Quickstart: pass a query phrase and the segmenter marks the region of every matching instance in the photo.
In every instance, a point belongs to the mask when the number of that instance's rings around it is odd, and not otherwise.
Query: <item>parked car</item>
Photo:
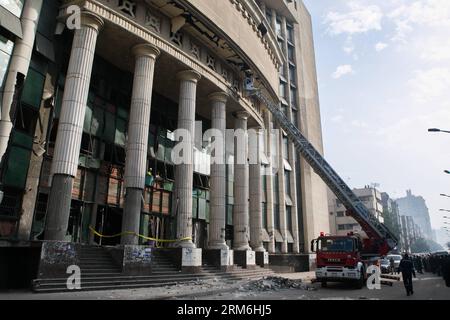
[[[381,273],[383,274],[387,274],[390,273],[390,261],[387,259],[381,259],[380,264]]]

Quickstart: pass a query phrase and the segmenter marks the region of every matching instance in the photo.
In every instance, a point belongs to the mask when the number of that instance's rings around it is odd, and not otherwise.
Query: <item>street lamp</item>
[[[446,194],[440,194],[440,196],[445,197],[449,197],[450,199],[450,196]]]
[[[449,174],[450,174],[450,171],[448,170],[444,170],[444,173]]]
[[[444,133],[450,133],[450,131],[438,129],[439,128],[431,128],[427,130],[429,131],[427,132],[435,133],[439,133],[437,132]]]
[[[450,210],[444,209],[439,209],[439,211],[450,212]]]

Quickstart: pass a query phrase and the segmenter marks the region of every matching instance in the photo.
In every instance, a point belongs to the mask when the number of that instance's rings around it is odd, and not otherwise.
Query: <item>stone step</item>
[[[194,274],[189,274],[180,272],[164,273],[156,273],[146,276],[126,276],[119,273],[111,277],[109,274],[98,274],[94,276],[91,274],[82,274],[82,279],[89,281],[97,279],[136,279],[134,280],[148,279],[161,278],[170,276],[175,278],[180,277],[189,277],[194,279],[199,278],[204,278],[228,276],[244,275],[242,276],[251,275],[260,275],[273,274],[273,272],[263,272],[260,270],[248,270],[244,272],[236,272],[238,271],[230,272],[202,273]],[[57,279],[44,279],[39,281],[61,282],[65,282],[67,278],[61,278]]]
[[[78,256],[81,258],[100,258],[107,257],[111,258],[111,255],[109,253],[105,252],[100,252],[102,253],[80,253]]]
[[[233,276],[253,276],[259,275],[263,276],[273,274],[273,272],[262,272],[259,270],[248,270],[244,272],[226,272],[208,273],[188,274],[179,272],[169,273],[155,273],[151,275],[145,276],[126,276],[119,273],[119,274],[112,275],[108,273],[103,273],[94,275],[92,274],[82,274],[82,280],[90,282],[100,280],[135,280],[162,279],[162,278],[173,279],[185,278],[198,279]],[[65,278],[60,278],[58,279],[48,279],[36,280],[36,282],[65,283],[67,279]]]
[[[80,272],[88,274],[89,273],[119,273],[122,271],[118,268],[99,268],[87,269],[85,268],[80,270],[82,271]]]
[[[80,260],[79,265],[83,265],[87,266],[92,265],[104,264],[115,265],[115,261],[111,260],[93,260],[91,261],[81,261]]]
[[[105,261],[116,261],[111,258],[113,257],[102,257],[92,258],[90,257],[86,258],[83,257],[79,258],[80,263],[81,262],[85,262],[90,263],[88,262]]]
[[[163,279],[156,277],[155,278],[143,277],[143,279],[122,279],[116,278],[112,279],[108,278],[104,279],[90,279],[94,281],[88,281],[82,282],[82,290],[102,290],[105,288],[113,289],[130,288],[157,287],[180,284],[195,281],[212,279],[216,278],[219,280],[246,280],[259,279],[265,276],[265,274],[254,273],[256,274],[243,275],[239,276],[225,275],[220,277],[206,276],[198,277],[200,276],[187,275],[174,279]],[[65,280],[64,282],[44,282],[34,287],[34,292],[53,292],[68,291]]]

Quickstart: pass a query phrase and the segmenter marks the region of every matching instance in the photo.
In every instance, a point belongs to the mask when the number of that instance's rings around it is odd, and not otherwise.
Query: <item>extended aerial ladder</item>
[[[362,202],[339,176],[331,166],[305,137],[301,132],[286,116],[281,110],[277,104],[275,104],[263,94],[261,89],[254,88],[253,79],[247,77],[245,85],[248,95],[257,98],[271,113],[280,126],[286,133],[293,143],[298,151],[342,203],[347,210],[347,214],[357,221],[370,239],[374,239],[384,243],[378,244],[387,246],[388,251],[394,249],[398,242],[397,237],[382,223],[372,214],[369,211]]]

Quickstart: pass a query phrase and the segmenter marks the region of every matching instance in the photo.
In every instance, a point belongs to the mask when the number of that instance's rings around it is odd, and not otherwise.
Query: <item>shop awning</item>
[[[35,44],[37,53],[38,52],[48,59],[53,62],[55,62],[55,53],[53,45],[53,43],[48,39],[39,33],[36,33],[36,37]]]
[[[3,7],[1,5],[0,8],[0,25],[7,30],[16,36],[22,39],[23,35],[21,23],[20,19],[16,16]]]

